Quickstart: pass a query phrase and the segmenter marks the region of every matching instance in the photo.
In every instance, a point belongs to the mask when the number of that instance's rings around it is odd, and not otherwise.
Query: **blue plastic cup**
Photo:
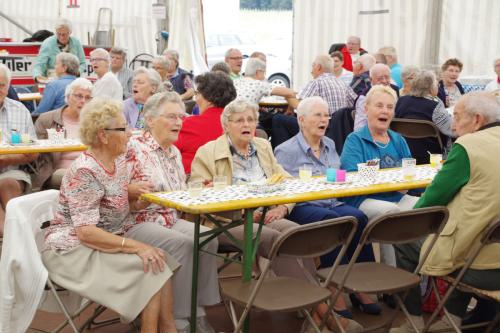
[[[336,169],[332,168],[328,168],[326,171],[326,178],[327,182],[335,182],[336,180]]]
[[[21,137],[20,133],[16,131],[12,131],[11,134],[11,143],[13,144],[17,144],[21,143]]]

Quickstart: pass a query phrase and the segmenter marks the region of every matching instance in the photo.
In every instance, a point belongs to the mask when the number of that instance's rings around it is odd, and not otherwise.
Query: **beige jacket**
[[[423,266],[421,272],[427,275],[443,275],[448,274],[463,266],[468,252],[475,243],[479,241],[482,233],[488,225],[495,217],[500,215],[500,160],[497,153],[500,146],[500,125],[462,136],[456,141],[466,149],[470,163],[470,178],[468,183],[462,187],[458,193],[447,206],[450,213],[449,219],[446,224],[430,254]],[[483,270],[500,268],[500,244],[491,244],[484,247],[472,264],[473,269]],[[429,238],[422,247],[421,254],[423,254],[429,243]]]
[[[191,166],[191,172],[190,181],[205,180],[212,180],[215,175],[224,175],[232,180],[233,168],[232,158],[227,137],[224,133],[218,139],[211,141],[200,147],[197,151]],[[270,143],[262,138],[254,138],[253,143],[256,149],[258,158],[260,165],[268,178],[275,174],[280,174],[291,177],[278,163],[273,153]],[[294,204],[287,204],[288,212],[293,209]]]

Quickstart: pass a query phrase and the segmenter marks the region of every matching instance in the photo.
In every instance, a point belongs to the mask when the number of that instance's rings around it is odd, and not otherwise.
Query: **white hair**
[[[78,78],[74,80],[65,88],[65,103],[68,104],[68,99],[71,94],[77,89],[79,89],[88,90],[92,96],[93,86],[93,85],[88,79],[84,78]]]
[[[102,48],[97,48],[90,52],[90,55],[91,59],[93,55],[96,55],[105,59],[106,59],[107,62],[110,62],[111,60],[111,58],[109,52]]]
[[[370,78],[373,78],[376,74],[381,72],[382,71],[387,71],[389,74],[390,76],[390,68],[388,65],[379,63],[377,64],[372,65],[369,71]]]
[[[10,81],[11,81],[12,74],[9,68],[4,64],[0,63],[0,73],[6,77],[7,79],[7,84],[10,85]]]
[[[225,57],[226,59],[231,57],[231,53],[235,51],[239,52],[241,55],[241,51],[239,49],[235,48],[231,48],[227,50],[225,54]]]
[[[494,95],[488,92],[480,91],[475,91],[467,94],[462,97],[463,101],[464,111],[471,115],[478,114],[482,115],[485,119],[487,124],[495,122],[500,120],[500,104]]]
[[[140,68],[135,69],[133,73],[134,79],[137,75],[141,74],[145,74],[147,76],[151,86],[155,87],[155,93],[160,92],[160,88],[162,81],[160,74],[155,70],[151,68],[142,67],[138,67]]]
[[[79,59],[73,54],[66,52],[59,52],[56,57],[56,61],[59,60],[61,64],[62,65],[66,67],[66,73],[71,75],[78,76],[79,76],[79,68],[80,64],[79,63]]]
[[[316,106],[320,105],[325,106],[328,111],[328,103],[322,98],[318,96],[311,96],[301,100],[297,107],[297,117],[304,116],[306,116],[313,112]]]
[[[179,55],[178,51],[177,51],[173,49],[165,49],[162,54],[164,56],[168,59],[169,58],[170,58],[174,60],[179,64]]]
[[[172,92],[169,91],[157,93],[149,97],[144,105],[143,113],[144,111],[144,117],[148,119],[152,118],[154,119],[158,117],[162,112],[161,106],[167,103],[171,103],[176,104],[181,108],[184,113],[185,111],[185,105],[177,92]],[[146,121],[145,126],[146,129],[150,129]]]
[[[265,72],[266,70],[266,63],[265,63],[261,60],[257,58],[250,58],[247,63],[245,69],[245,76],[255,76],[257,71],[260,70]]]
[[[226,129],[229,119],[233,114],[238,113],[242,113],[248,110],[251,110],[256,120],[258,120],[258,109],[259,109],[258,105],[254,103],[244,99],[236,99],[226,105],[221,115],[221,123],[224,130]]]
[[[322,54],[315,57],[314,64],[319,65],[323,68],[324,72],[330,73],[333,69],[333,59],[327,54]]]
[[[156,56],[158,57],[154,57],[152,62],[155,63],[159,64],[162,68],[167,69],[170,65],[170,61],[168,58],[161,56]]]
[[[56,31],[61,28],[67,28],[71,34],[72,30],[72,25],[70,21],[66,19],[60,19],[56,22],[55,27],[55,29]]]
[[[357,61],[362,65],[365,70],[365,71],[369,71],[376,63],[376,60],[374,56],[370,54],[367,53],[360,56]]]

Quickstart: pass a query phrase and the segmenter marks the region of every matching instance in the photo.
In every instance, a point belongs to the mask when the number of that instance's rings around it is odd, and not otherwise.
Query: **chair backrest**
[[[270,252],[270,259],[272,259],[277,255],[284,257],[317,257],[330,252],[339,245],[344,245],[349,244],[357,228],[357,220],[351,216],[347,216],[308,224],[299,226],[288,230],[277,239]]]
[[[436,138],[442,151],[444,147],[439,130],[433,122],[425,120],[415,119],[397,118],[393,118],[393,119],[390,125],[391,129],[399,133],[404,137],[414,139],[418,139],[431,137]]]
[[[335,111],[330,119],[327,131],[325,135],[334,141],[337,153],[341,155],[345,141],[348,135],[353,132],[354,126],[353,108],[348,107],[342,108]]]
[[[364,231],[360,241],[368,243],[373,242],[396,244],[402,244],[412,242],[418,240],[431,234],[439,234],[447,221],[449,213],[446,207],[440,206],[435,207],[421,208],[402,212],[383,215],[370,221]]]

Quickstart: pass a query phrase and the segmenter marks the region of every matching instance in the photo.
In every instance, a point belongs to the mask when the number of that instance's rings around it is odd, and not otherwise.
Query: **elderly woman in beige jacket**
[[[233,184],[265,181],[273,175],[278,174],[288,177],[290,176],[278,163],[273,153],[270,143],[263,139],[254,137],[258,118],[258,106],[245,100],[237,99],[226,106],[221,116],[221,121],[224,131],[223,135],[199,148],[191,165],[191,181],[200,181],[211,182],[215,176],[226,176],[229,183]],[[270,207],[264,218],[257,254],[266,258],[274,242],[284,231],[297,226],[297,224],[284,218],[293,208],[293,204]],[[275,261],[272,268],[275,273],[280,276],[289,276],[306,280],[317,273],[312,259],[303,259],[304,270],[295,259],[278,258]],[[238,239],[243,239],[243,225],[230,230],[231,234]],[[346,321],[341,323],[348,332],[356,332],[356,322]],[[219,244],[227,244],[230,240],[222,233],[219,237]],[[258,208],[254,214],[254,221],[259,222],[263,215]],[[323,314],[324,310],[320,305],[316,311]],[[254,235],[258,230],[257,222],[254,226]],[[333,320],[329,320],[329,327],[333,328]],[[317,319],[320,314],[313,313]]]
[[[214,176],[226,176],[229,183],[233,184],[262,181],[276,174],[289,175],[277,162],[273,154],[271,146],[266,140],[254,137],[258,116],[258,105],[242,100],[235,100],[226,106],[221,116],[222,125],[225,133],[217,139],[206,144],[199,148],[191,165],[192,171],[190,181],[200,180],[208,182],[212,181]],[[264,218],[264,225],[262,229],[261,239],[258,250],[258,254],[266,257],[276,238],[280,236],[282,232],[298,225],[284,218],[294,206],[292,205],[278,205],[269,209]],[[303,274],[301,267],[293,267],[292,261],[281,259],[276,261],[274,269],[280,275],[291,275],[295,276]],[[243,239],[243,225],[230,231],[239,239]],[[254,214],[254,221],[259,222],[262,214],[260,210],[256,210]],[[227,242],[226,236],[221,235],[218,240],[222,243]],[[254,233],[258,227],[257,222],[254,226]]]

